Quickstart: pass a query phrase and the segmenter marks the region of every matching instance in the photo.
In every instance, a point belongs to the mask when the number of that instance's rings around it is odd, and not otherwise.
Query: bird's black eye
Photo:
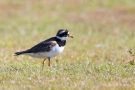
[[[64,37],[68,36],[68,32],[64,32],[60,34],[57,36]]]
[[[67,29],[60,29],[56,35],[60,37],[67,37],[69,33]]]

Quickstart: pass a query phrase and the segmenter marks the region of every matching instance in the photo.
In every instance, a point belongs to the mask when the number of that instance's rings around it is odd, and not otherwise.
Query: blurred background
[[[67,0],[69,1],[61,0],[50,1],[46,0],[10,0],[1,0],[0,3],[0,47],[4,52],[9,51],[9,53],[13,52],[19,49],[24,49],[30,47],[34,44],[47,38],[52,36],[56,33],[58,29],[65,28],[69,29],[71,33],[75,36],[74,40],[69,41],[69,47],[67,51],[66,55],[72,56],[76,58],[76,56],[81,55],[83,54],[87,56],[92,57],[91,55],[95,55],[95,51],[99,51],[99,53],[105,52],[103,53],[108,54],[108,50],[104,50],[105,49],[109,49],[109,52],[112,52],[116,50],[116,51],[122,48],[124,50],[135,47],[135,25],[134,27],[135,21],[135,4],[134,6],[135,1],[133,0],[77,0]],[[100,50],[99,49],[104,49],[102,50],[104,51]],[[68,53],[71,52],[72,50],[72,53]]]
[[[7,47],[14,47],[16,42],[23,43],[20,47],[26,44],[28,44],[22,41],[27,39],[27,43],[28,42],[32,40],[33,43],[36,39],[38,40],[41,38],[48,37],[54,35],[57,31],[58,29],[62,28],[66,28],[70,30],[76,37],[76,39],[81,39],[85,42],[84,38],[88,40],[89,41],[85,41],[90,43],[93,36],[92,35],[96,33],[100,33],[100,34],[96,36],[96,38],[101,37],[105,39],[108,38],[107,35],[111,36],[111,35],[115,37],[113,38],[119,37],[125,33],[129,32],[129,33],[133,34],[134,33],[135,25],[134,27],[135,21],[135,11],[134,0],[81,0],[67,0],[69,1],[61,0],[50,1],[46,0],[18,0],[1,0],[0,3],[0,36],[1,40],[0,45],[1,47],[5,47],[5,43]],[[123,41],[126,38],[122,37]]]
[[[77,63],[80,70],[80,75],[85,77],[90,76],[86,74],[81,74],[82,70],[79,63],[82,63],[82,65],[87,66],[89,63],[98,65],[107,63],[113,63],[117,65],[120,65],[131,60],[131,58],[127,51],[135,48],[135,0],[0,0],[0,54],[1,74],[0,78],[4,84],[3,88],[7,87],[6,81],[10,81],[10,79],[4,78],[6,76],[12,80],[16,80],[14,76],[10,76],[10,73],[17,73],[15,72],[4,72],[13,69],[12,67],[17,68],[17,70],[25,70],[24,67],[27,67],[25,73],[20,73],[20,77],[26,74],[25,81],[30,84],[27,80],[27,75],[29,76],[33,69],[36,62],[37,67],[41,66],[38,61],[32,61],[36,59],[25,57],[14,57],[13,55],[15,51],[22,50],[29,48],[37,43],[55,35],[58,29],[65,28],[69,29],[69,30],[75,38],[73,39],[69,39],[64,54],[59,57],[61,68],[65,67],[61,65],[69,64],[68,65],[73,64],[73,67]],[[96,78],[91,78],[95,80],[93,83],[97,85],[89,83],[88,86],[90,85],[95,88],[96,87],[102,85],[102,80],[107,84],[106,79],[102,75]],[[121,84],[121,79],[117,81],[113,78],[116,78],[112,76],[110,80],[110,78],[107,79],[115,82],[112,83],[120,82]],[[80,80],[81,76],[76,83],[77,86],[83,85]],[[119,67],[115,70],[121,75],[127,71],[120,72],[118,71]],[[135,80],[131,79],[131,87],[135,81]],[[54,81],[56,86],[53,88],[56,88],[58,83]],[[134,75],[132,71],[128,71],[132,75]],[[36,80],[40,79],[40,75],[38,78],[33,78]],[[94,71],[95,75],[99,74],[99,72],[95,73]],[[74,86],[70,88],[68,89],[74,89]],[[7,84],[11,85],[12,81]],[[41,84],[45,85],[42,82],[37,84]],[[15,85],[13,88],[19,87]],[[124,76],[119,76],[124,78],[126,75]],[[52,78],[48,76],[49,79],[53,79]],[[62,82],[66,85],[65,81]],[[26,66],[30,64],[30,67]],[[18,74],[14,75],[18,77]],[[42,73],[41,76],[45,76]],[[127,79],[129,77],[127,74]],[[36,71],[33,73],[37,73]],[[49,72],[51,73],[55,71]],[[91,69],[91,67],[88,68]],[[76,78],[76,76],[73,77]]]

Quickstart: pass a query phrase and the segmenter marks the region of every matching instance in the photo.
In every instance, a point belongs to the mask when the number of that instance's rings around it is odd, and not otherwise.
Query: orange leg
[[[51,63],[50,62],[50,58],[48,58],[48,64],[49,68]]]
[[[44,63],[46,60],[45,58],[42,63],[42,71],[44,67]]]

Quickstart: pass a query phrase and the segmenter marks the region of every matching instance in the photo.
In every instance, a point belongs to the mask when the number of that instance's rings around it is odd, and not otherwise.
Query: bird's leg
[[[44,63],[46,59],[47,58],[45,58],[42,63],[42,71],[44,67]]]
[[[48,58],[48,65],[50,68],[50,58]]]

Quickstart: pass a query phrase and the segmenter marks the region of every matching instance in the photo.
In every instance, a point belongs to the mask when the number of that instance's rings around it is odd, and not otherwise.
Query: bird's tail
[[[14,55],[16,56],[21,55],[26,53],[26,51],[21,51],[19,52],[15,52]]]

